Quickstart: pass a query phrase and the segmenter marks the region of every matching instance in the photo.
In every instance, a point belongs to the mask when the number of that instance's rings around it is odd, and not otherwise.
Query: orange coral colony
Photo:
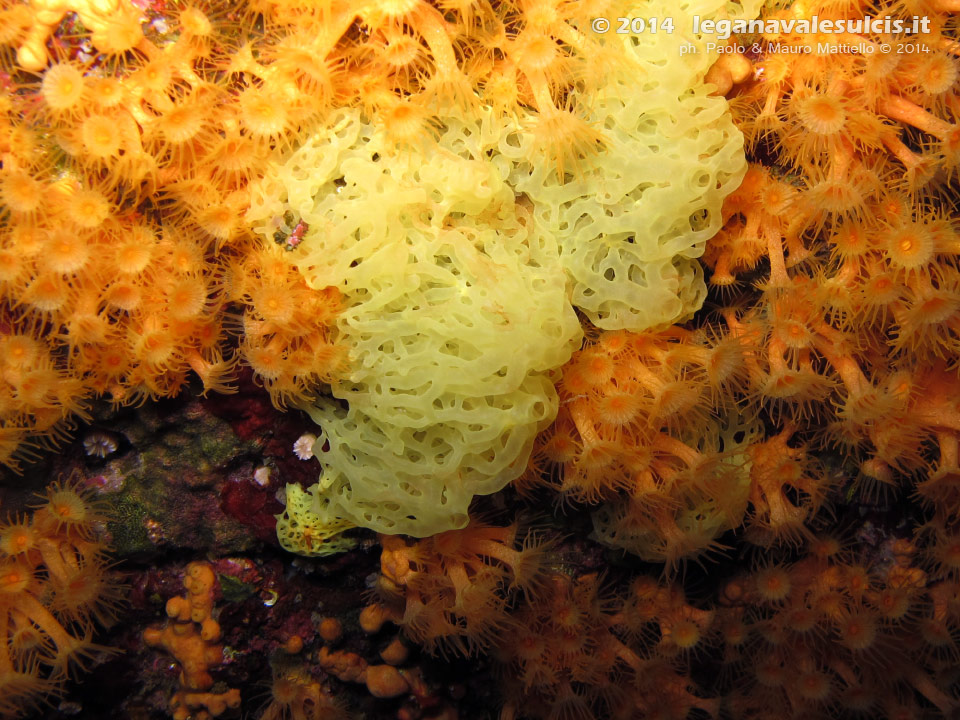
[[[88,489],[75,478],[51,485],[38,508],[30,516],[14,518],[0,524],[0,717],[15,717],[25,709],[37,707],[59,694],[62,684],[84,667],[86,660],[110,650],[91,641],[94,627],[110,625],[118,614],[122,599],[122,587],[110,570],[105,554],[107,547],[95,538],[95,528],[103,519],[103,509]]]

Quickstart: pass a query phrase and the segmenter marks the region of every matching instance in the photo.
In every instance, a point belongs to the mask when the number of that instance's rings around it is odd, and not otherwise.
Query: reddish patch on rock
[[[257,538],[273,544],[277,544],[275,515],[283,512],[283,507],[275,497],[272,490],[248,481],[234,481],[223,484],[221,495],[221,510],[227,515],[235,519],[251,529]]]
[[[229,395],[212,394],[203,401],[203,405],[215,416],[228,422],[240,439],[245,441],[262,439],[272,434],[282,416],[270,403],[269,395],[260,387],[255,384],[250,368],[242,368],[237,377],[238,393]]]
[[[303,412],[293,409],[282,412],[273,407],[267,392],[255,384],[249,367],[240,371],[238,379],[238,393],[231,395],[212,395],[202,401],[205,408],[215,416],[227,422],[241,440],[257,442],[263,456],[277,458],[276,466],[282,471],[284,482],[303,482],[309,479],[308,485],[316,481],[319,468],[315,462],[302,461],[293,454],[293,446],[296,440],[306,432],[316,432],[316,426]]]

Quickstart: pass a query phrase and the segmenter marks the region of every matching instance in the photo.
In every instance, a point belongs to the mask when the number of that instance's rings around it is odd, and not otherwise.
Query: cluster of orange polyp
[[[252,243],[242,225],[247,181],[257,174],[272,146],[291,142],[311,111],[297,81],[275,69],[271,86],[290,89],[284,101],[260,99],[263,110],[248,96],[265,93],[252,67],[239,74],[228,70],[237,50],[237,24],[213,6],[183,8],[165,33],[156,32],[133,6],[123,3],[101,17],[91,10],[80,14],[96,31],[87,30],[69,14],[59,27],[50,27],[49,58],[29,52],[36,19],[32,6],[15,4],[3,8],[0,60],[8,86],[0,102],[0,151],[4,170],[0,188],[0,358],[0,462],[15,467],[28,438],[57,441],[88,400],[99,395],[121,405],[177,394],[195,372],[206,390],[229,391],[238,357],[224,346],[224,306],[231,300],[242,303],[246,322],[260,325],[244,349],[251,354],[284,334],[279,356],[322,343],[331,312],[315,308],[319,298],[302,285],[293,272],[262,257],[266,250]],[[294,369],[285,364],[264,379],[284,395],[329,372],[331,353]],[[273,294],[294,305],[303,323],[294,333],[277,320]],[[269,117],[280,112],[293,122],[270,126]],[[274,294],[262,292],[265,277],[273,284]],[[80,52],[92,39],[97,55]],[[251,85],[244,96],[236,85]]]
[[[715,306],[692,324],[655,333],[598,335],[563,369],[559,420],[539,438],[530,470],[517,486],[527,493],[549,486],[565,504],[594,506],[594,538],[671,570],[693,560],[710,569],[706,556],[735,541],[758,558],[755,571],[738,579],[702,607],[718,612],[697,636],[695,656],[724,664],[714,691],[731,717],[934,717],[956,712],[954,665],[960,630],[960,368],[960,233],[956,224],[960,121],[958,19],[943,2],[894,2],[799,2],[768,17],[787,19],[881,18],[928,17],[929,34],[770,34],[741,38],[760,44],[752,76],[731,92],[731,104],[754,161],[741,187],[725,200],[725,228],[708,243],[704,257]],[[821,533],[850,502],[888,509],[894,497],[911,507],[896,533],[853,547]],[[585,679],[561,690],[553,679],[553,708],[607,703]],[[664,655],[654,640],[666,636],[655,624],[672,610],[665,602],[650,616],[641,647],[649,658]],[[583,669],[557,661],[551,668],[568,683]],[[542,680],[530,680],[520,697],[542,701]],[[606,628],[579,642],[598,648],[608,643]]]
[[[916,35],[810,36],[770,37],[767,42],[790,46],[856,42],[863,52],[811,53],[768,52],[757,59],[755,79],[742,88],[732,104],[754,152],[774,158],[781,173],[754,165],[742,187],[727,200],[728,223],[706,252],[714,286],[736,295],[739,279],[753,277],[758,293],[743,293],[724,315],[730,333],[751,340],[749,367],[753,396],[803,425],[816,418],[815,442],[836,447],[855,460],[864,486],[870,495],[910,477],[928,502],[957,499],[950,483],[957,469],[956,448],[960,411],[954,398],[959,384],[955,360],[960,344],[960,234],[955,223],[957,162],[960,157],[960,97],[957,93],[957,18],[932,3],[901,2],[872,12],[903,19],[928,17],[930,33]],[[871,12],[870,5],[804,3],[789,11],[793,16],[854,17]]]
[[[94,500],[91,492],[72,480],[53,484],[47,490],[41,506],[29,516],[10,519],[0,525],[0,718],[14,718],[59,696],[65,683],[94,659],[109,650],[93,642],[94,627],[112,624],[122,604],[123,589],[110,569],[105,554],[108,548],[95,537],[95,530],[105,519],[105,508]]]
[[[381,536],[381,573],[377,589],[381,601],[375,608],[387,619],[402,622],[407,636],[433,653],[471,655],[502,645],[517,627],[510,612],[511,602],[520,591],[529,599],[543,594],[547,587],[544,571],[550,546],[528,533],[520,549],[516,549],[517,523],[501,528],[475,520],[468,528],[441,533],[413,544],[398,536]]]
[[[277,218],[278,244],[254,238],[242,219],[250,203],[248,184],[276,154],[293,147],[337,107],[358,106],[379,118],[398,145],[429,143],[438,112],[469,114],[482,103],[509,112],[532,107],[537,149],[561,169],[595,146],[598,138],[566,96],[574,81],[587,88],[602,76],[590,40],[574,27],[591,13],[589,3],[444,3],[375,1],[360,5],[342,0],[303,7],[293,3],[200,1],[170,4],[164,14],[119,0],[97,3],[79,0],[39,5],[6,3],[0,8],[0,154],[4,170],[0,190],[0,463],[15,468],[37,442],[56,443],[94,396],[125,404],[177,394],[194,375],[206,390],[229,392],[238,362],[249,364],[279,406],[313,396],[341,365],[343,355],[330,333],[340,295],[310,290],[283,256],[298,221]],[[238,350],[225,341],[229,330],[243,334]]]

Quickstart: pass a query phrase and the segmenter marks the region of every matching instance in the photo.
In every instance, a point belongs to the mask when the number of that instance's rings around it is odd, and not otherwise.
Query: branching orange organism
[[[214,597],[218,584],[213,568],[207,563],[196,562],[187,566],[184,578],[185,595],[170,598],[165,606],[169,619],[165,626],[148,628],[143,635],[146,645],[161,648],[173,656],[180,667],[179,689],[171,698],[169,706],[173,720],[204,719],[221,715],[229,708],[238,708],[240,703],[240,690],[232,689],[222,692],[210,692],[215,682],[208,671],[223,662],[223,648],[218,643],[220,636],[220,625],[213,617]]]

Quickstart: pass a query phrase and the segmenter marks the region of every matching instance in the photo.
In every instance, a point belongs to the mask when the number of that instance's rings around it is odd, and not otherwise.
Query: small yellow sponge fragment
[[[354,547],[355,542],[342,536],[343,532],[355,525],[336,516],[329,510],[329,503],[318,496],[318,486],[314,485],[309,492],[294,484],[287,484],[286,489],[286,511],[277,516],[277,536],[284,549],[303,556],[318,557],[341,553]]]

